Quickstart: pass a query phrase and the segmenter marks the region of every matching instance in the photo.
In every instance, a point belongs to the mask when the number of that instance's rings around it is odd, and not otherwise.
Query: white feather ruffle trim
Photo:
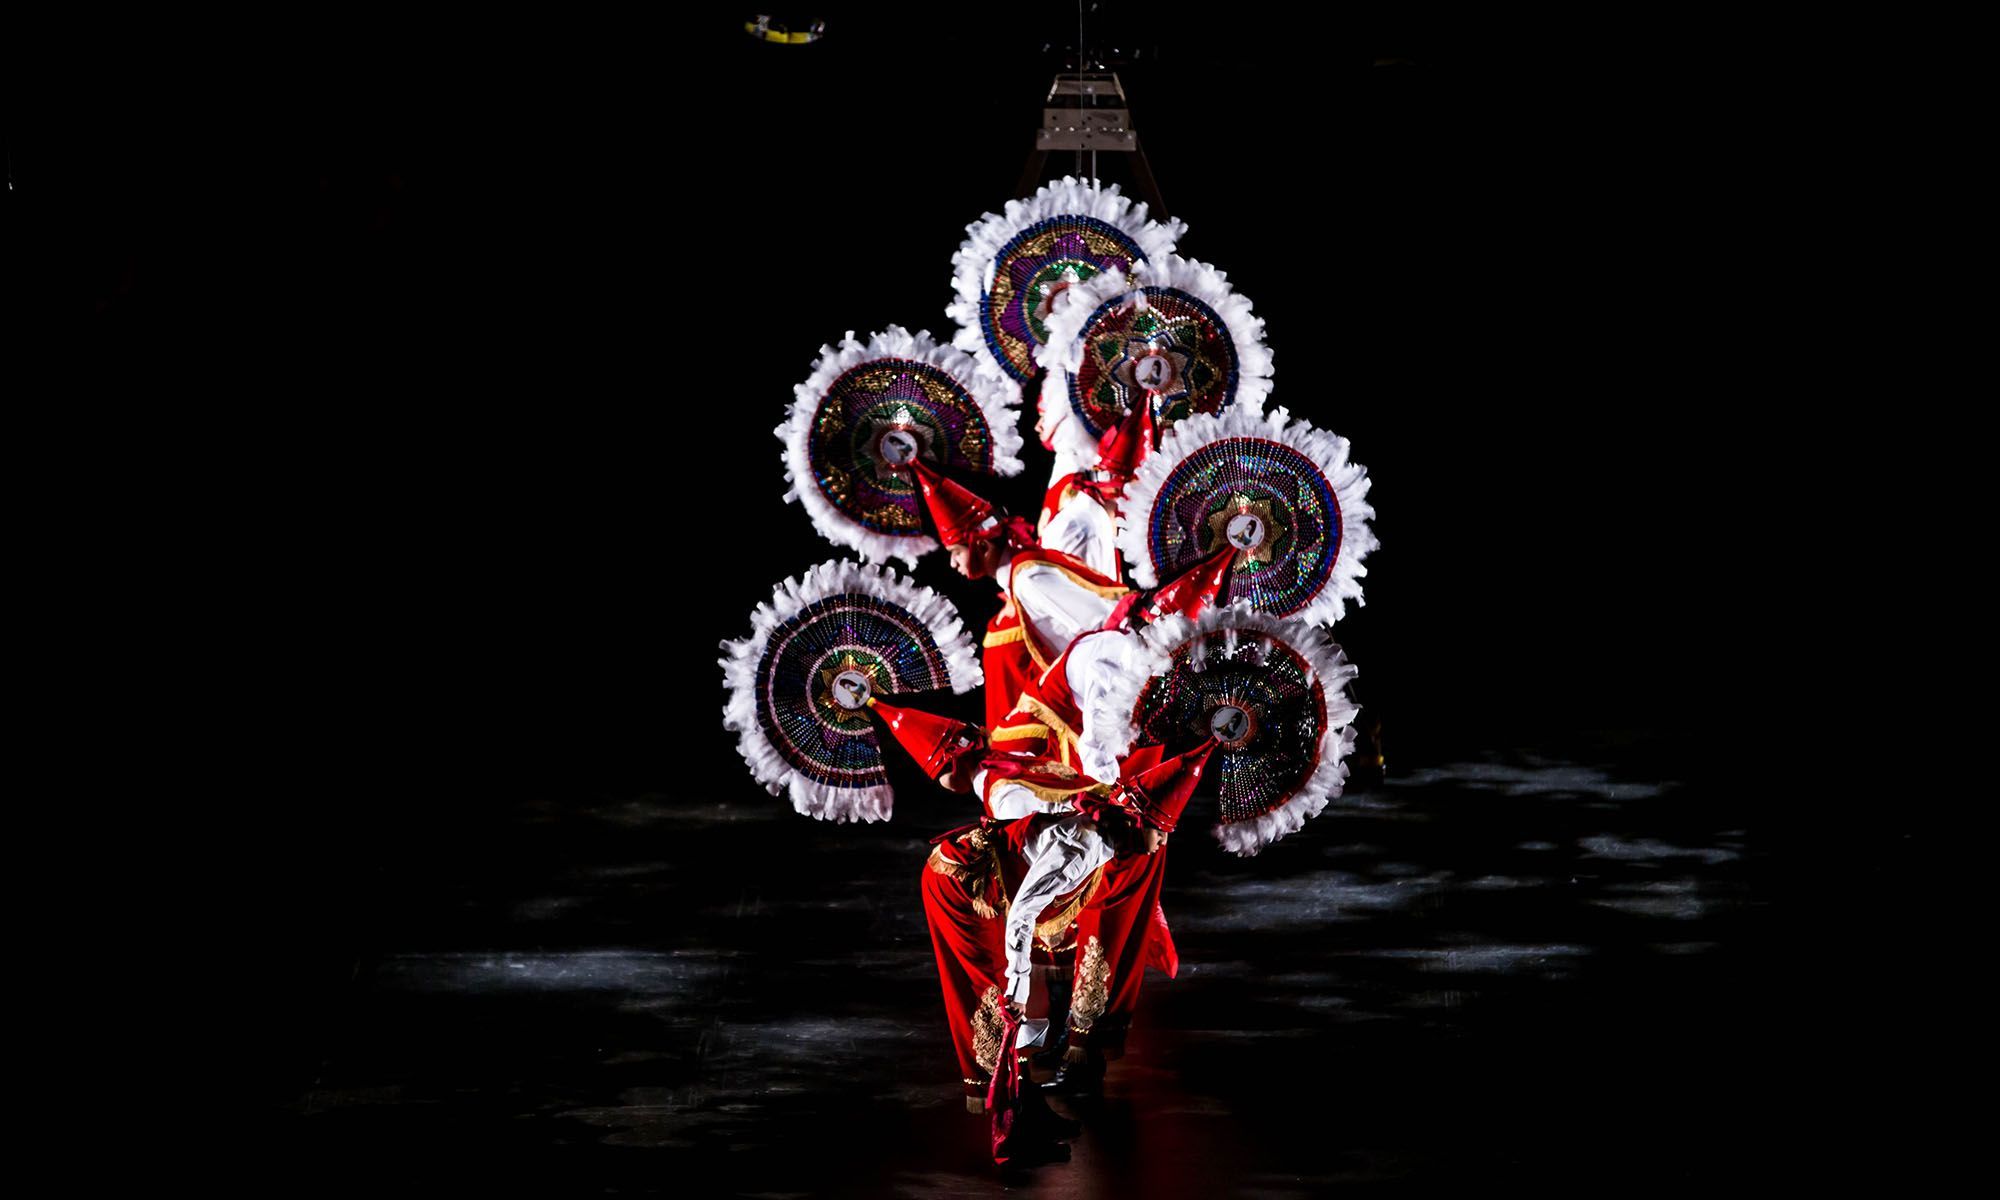
[[[1240,600],[1222,608],[1210,608],[1195,621],[1176,616],[1151,625],[1139,635],[1161,662],[1160,672],[1176,650],[1191,638],[1224,630],[1232,638],[1259,637],[1284,644],[1306,662],[1324,695],[1328,720],[1319,742],[1319,761],[1313,772],[1278,807],[1245,821],[1218,824],[1213,833],[1225,849],[1242,856],[1250,856],[1297,829],[1342,791],[1349,769],[1346,760],[1356,740],[1351,724],[1360,711],[1343,689],[1357,671],[1325,629],[1291,618],[1277,618],[1256,611]],[[1146,681],[1141,679],[1130,691],[1129,699],[1120,698],[1128,722],[1135,712]]]
[[[1078,731],[1078,753],[1082,768],[1091,778],[1108,783],[1118,779],[1118,761],[1128,754],[1140,733],[1134,718],[1139,695],[1149,681],[1167,670],[1170,659],[1140,636],[1114,631],[1088,634],[1072,643],[1068,654],[1077,669],[1068,680],[1073,695],[1079,699],[1083,727]]]
[[[795,810],[817,819],[836,821],[875,821],[889,819],[894,794],[886,784],[854,789],[814,780],[796,772],[770,743],[758,721],[757,673],[773,631],[813,603],[839,595],[857,593],[885,599],[904,609],[925,626],[943,654],[951,690],[961,694],[981,685],[983,678],[978,652],[957,611],[945,597],[903,578],[891,568],[835,560],[817,564],[795,579],[781,580],[769,601],[758,604],[752,615],[752,632],[748,638],[722,641],[725,696],[724,727],[738,734],[738,748],[755,779],[774,795],[788,795]]]
[[[946,313],[959,327],[953,345],[974,354],[1001,374],[1008,374],[993,357],[984,335],[981,309],[994,284],[997,257],[1011,239],[1034,224],[1063,215],[1087,216],[1115,227],[1138,243],[1141,258],[1148,259],[1172,253],[1188,227],[1177,218],[1162,222],[1148,220],[1148,205],[1121,195],[1117,186],[1067,176],[1040,187],[1030,199],[1008,201],[1001,214],[988,213],[966,227],[967,238],[953,256],[953,300]]]
[[[1341,513],[1341,545],[1327,580],[1318,595],[1292,617],[1315,623],[1333,623],[1345,613],[1345,600],[1364,603],[1361,579],[1367,572],[1361,560],[1380,544],[1368,523],[1375,513],[1366,498],[1371,484],[1364,467],[1350,461],[1348,439],[1293,418],[1282,406],[1262,415],[1232,408],[1217,414],[1197,414],[1177,423],[1163,438],[1159,448],[1143,460],[1135,477],[1127,486],[1119,508],[1119,542],[1137,587],[1155,587],[1161,582],[1159,567],[1153,560],[1146,540],[1153,509],[1164,481],[1190,455],[1215,441],[1238,437],[1274,440],[1293,449],[1313,463],[1330,485]]]
[[[1112,270],[1062,292],[1046,324],[1048,340],[1036,357],[1045,370],[1042,403],[1069,407],[1069,379],[1083,362],[1084,346],[1081,335],[1089,318],[1101,305],[1140,288],[1167,288],[1182,292],[1215,310],[1229,332],[1239,367],[1235,397],[1226,411],[1261,412],[1272,386],[1273,358],[1264,336],[1264,320],[1253,314],[1250,301],[1230,287],[1225,273],[1208,264],[1169,253],[1136,264],[1129,278]],[[1084,424],[1073,416],[1057,430],[1057,440],[1095,461],[1097,447]]]
[[[774,431],[784,445],[787,488],[784,499],[802,503],[818,532],[836,544],[854,549],[866,559],[878,561],[897,556],[913,567],[918,557],[938,547],[930,535],[893,536],[868,529],[844,513],[826,497],[814,481],[809,456],[810,440],[819,406],[830,386],[847,371],[875,359],[896,358],[918,361],[941,370],[964,387],[977,404],[993,438],[996,474],[1009,477],[1021,471],[1020,390],[1013,381],[962,350],[936,342],[926,330],[913,334],[893,324],[861,344],[850,329],[837,348],[823,345],[808,380],[796,386],[785,422]]]
[[[1078,416],[1071,410],[1067,392],[1069,375],[1065,371],[1050,370],[1043,377],[1041,392],[1043,403],[1056,406],[1065,416],[1056,427],[1050,441],[1058,456],[1064,456],[1081,465],[1071,469],[1084,469],[1094,466],[1100,455],[1099,438],[1093,438]]]

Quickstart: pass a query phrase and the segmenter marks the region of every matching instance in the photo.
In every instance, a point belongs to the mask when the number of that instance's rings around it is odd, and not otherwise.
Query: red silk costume
[[[922,877],[921,895],[937,961],[947,1023],[968,1094],[983,1094],[984,1081],[997,1060],[1000,1001],[1006,987],[1005,923],[1009,901],[1030,865],[1030,842],[1053,823],[1075,819],[1044,814],[998,825],[988,822],[942,836],[936,844]],[[1090,1046],[1116,1058],[1138,1000],[1147,964],[1174,975],[1179,963],[1158,904],[1166,860],[1163,852],[1115,856],[1041,909],[1035,920],[1036,961],[1043,964],[1068,951],[1075,950],[1069,1022],[1071,1048]],[[1030,1014],[1045,1013],[1047,998],[1037,990],[1029,1002]]]

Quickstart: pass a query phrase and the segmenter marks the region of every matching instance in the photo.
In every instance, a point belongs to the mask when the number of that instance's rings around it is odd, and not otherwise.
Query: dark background
[[[195,605],[240,603],[228,624],[284,639],[287,671],[344,698],[401,679],[366,739],[386,746],[443,736],[474,763],[585,752],[608,780],[653,779],[673,668],[702,662],[777,578],[835,553],[785,504],[774,425],[820,344],[892,323],[944,331],[950,260],[965,223],[1008,198],[1073,17],[1057,5],[1042,28],[940,12],[833,14],[834,38],[806,48],[758,45],[724,19],[694,18],[653,31],[532,24],[276,26],[258,31],[178,25],[69,42],[60,86],[20,83],[11,208],[21,320],[64,357],[75,405],[50,417],[91,465],[137,466],[166,512],[191,510],[176,562],[230,568],[228,597],[193,595],[225,575],[184,570]],[[1509,742],[1553,729],[1685,731],[1728,669],[1710,644],[1741,539],[1720,517],[1746,412],[1718,402],[1698,377],[1726,331],[1687,301],[1715,236],[1722,164],[1674,79],[1644,74],[1648,63],[1547,43],[1524,60],[1470,56],[1417,30],[1372,31],[1372,41],[1422,66],[1371,68],[1365,27],[1346,50],[1251,19],[1145,20],[1109,13],[1091,40],[1139,54],[1122,72],[1166,201],[1192,228],[1181,249],[1224,268],[1265,318],[1281,369],[1273,402],[1347,435],[1374,478],[1380,538],[1365,609],[1341,629],[1404,753]]]
[[[1009,198],[1075,13],[1005,22],[941,7],[890,13],[828,11],[832,37],[812,47],[767,47],[742,36],[734,10],[641,29],[612,20],[424,25],[371,16],[259,25],[165,23],[26,39],[11,87],[10,297],[25,359],[59,372],[29,444],[65,484],[60,555],[118,563],[119,585],[56,591],[103,632],[88,652],[137,675],[129,705],[176,716],[136,742],[168,795],[204,797],[175,835],[202,848],[184,872],[208,896],[132,923],[153,949],[281,930],[244,969],[258,981],[214,1045],[248,1044],[252,1096],[282,1100],[311,1076],[323,1013],[384,931],[422,904],[433,865],[478,856],[506,802],[552,791],[586,800],[635,792],[765,804],[719,725],[716,652],[776,582],[837,553],[786,503],[775,425],[821,343],[895,322],[948,335],[950,259],[967,223]],[[1724,505],[1755,408],[1704,387],[1704,363],[1742,334],[1689,296],[1714,260],[1728,201],[1729,153],[1706,137],[1701,71],[1563,41],[1502,53],[1411,25],[1290,27],[1219,11],[1194,18],[1099,16],[1095,41],[1138,53],[1120,72],[1185,253],[1224,268],[1265,318],[1278,369],[1272,402],[1347,436],[1375,481],[1368,603],[1339,626],[1396,770],[1477,753],[1575,745],[1659,778],[1712,776],[1738,749],[1723,728],[1771,703],[1764,667],[1730,649],[1723,630],[1765,617],[1731,592],[1744,558]],[[983,620],[989,599],[926,561],[918,575]],[[1753,828],[1772,802],[1748,785],[1730,799]]]

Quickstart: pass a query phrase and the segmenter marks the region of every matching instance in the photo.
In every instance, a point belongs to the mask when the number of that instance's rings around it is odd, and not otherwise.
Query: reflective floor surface
[[[1102,1100],[1072,1110],[1087,1122],[1070,1161],[1004,1181],[985,1163],[982,1121],[962,1111],[916,887],[929,836],[963,822],[956,800],[905,801],[889,825],[835,828],[764,803],[657,794],[510,805],[465,853],[394,880],[336,1001],[323,1007],[317,1080],[276,1113],[275,1144],[331,1181],[393,1177],[408,1165],[551,1163],[579,1194],[926,1197],[1027,1195],[1307,1197],[1478,1183],[1690,1186],[1772,1169],[1768,1107],[1782,1070],[1769,1035],[1778,1006],[1764,846],[1728,798],[1655,770],[1522,753],[1414,770],[1339,799],[1304,830],[1250,860],[1225,856],[1188,825],[1172,844],[1165,906],[1183,958],[1179,978],[1150,977],[1126,1057],[1112,1066]]]

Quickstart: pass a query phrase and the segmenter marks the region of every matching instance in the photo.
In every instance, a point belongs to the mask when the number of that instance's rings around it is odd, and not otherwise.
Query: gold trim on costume
[[[844,505],[848,499],[851,481],[846,472],[831,464],[826,464],[824,468],[825,472],[825,481],[822,487],[835,503]]]
[[[1080,740],[1075,731],[1048,705],[1028,694],[1023,694],[1017,702],[1014,712],[1032,715],[1048,726],[1048,732],[1054,738],[1058,738],[1065,746],[1076,747]],[[1061,753],[1052,753],[1050,757],[1062,757]],[[1060,747],[1052,747],[1053,751]]]
[[[1071,899],[1052,917],[1039,921],[1035,928],[1035,936],[1053,949],[1060,949],[1051,939],[1052,935],[1063,933],[1081,910],[1094,896],[1102,883],[1103,869],[1101,865],[1093,870],[1087,884],[1080,886]]]
[[[967,846],[975,857],[965,863],[955,862],[945,856],[942,845],[934,846],[927,863],[929,869],[959,883],[969,897],[971,910],[982,919],[997,918],[1007,903],[999,859],[994,847],[991,832],[980,827],[958,838],[958,843]],[[986,898],[990,890],[997,890],[1002,898],[998,909]]]
[[[1022,740],[1034,738],[1047,739],[1052,736],[1052,732],[1047,725],[1035,723],[1028,723],[1019,725],[995,727],[989,736],[989,740],[994,743]]]
[[[1049,659],[1040,648],[1038,642],[1033,637],[1025,637],[1024,642],[1028,650],[1031,662],[1039,673],[1046,674],[1051,665],[1053,660]],[[1024,617],[1022,629],[1026,629],[1027,623]]]
[[[1006,781],[1022,787],[1042,800],[1057,803],[1065,803],[1072,797],[1080,793],[1102,789],[1103,785],[1095,784],[1088,781],[1083,782],[1074,787],[1066,788],[1040,785],[1019,777]]]
[[[1123,586],[1094,584],[1074,571],[1057,563],[1041,559],[1035,559],[1020,565],[1016,570],[1032,572],[1037,569],[1054,570],[1066,576],[1079,586],[1102,597],[1111,598],[1121,597],[1131,590]],[[1010,575],[1010,586],[1014,577]]]
[[[989,986],[982,997],[980,1005],[971,1018],[974,1057],[979,1066],[990,1074],[995,1070],[1005,1037],[1005,1027],[1000,1012],[1000,994],[998,986]]]
[[[1018,625],[1000,630],[987,632],[982,642],[983,648],[992,648],[1025,640],[1025,631],[1023,626]]]
[[[1070,1027],[1078,1033],[1088,1033],[1092,1025],[1105,1011],[1108,1005],[1108,987],[1110,968],[1099,940],[1094,934],[1088,940],[1078,959],[1070,1011]]]
[[[1126,587],[1094,584],[1078,575],[1074,570],[1046,560],[1034,560],[1015,566],[1009,580],[1009,592],[1011,600],[1015,580],[1020,579],[1022,571],[1032,574],[1037,567],[1055,571],[1070,579],[1074,584],[1102,597],[1114,599],[1125,595],[1131,590]],[[1054,659],[1044,652],[1034,636],[1024,638],[1032,661],[1038,670],[1046,672]],[[1021,614],[1021,627],[1025,629],[1031,624],[1025,612]]]

